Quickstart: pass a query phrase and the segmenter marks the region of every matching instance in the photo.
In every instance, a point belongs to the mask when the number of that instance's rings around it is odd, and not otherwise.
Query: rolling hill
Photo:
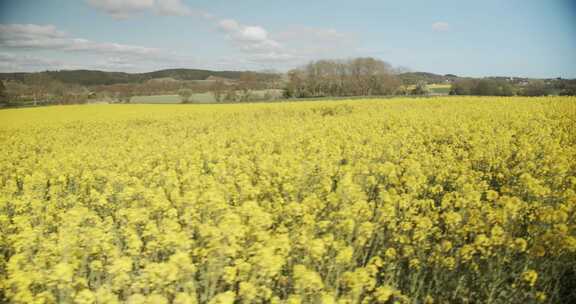
[[[70,70],[50,71],[40,72],[46,74],[52,78],[61,82],[71,84],[77,84],[86,86],[101,85],[108,85],[122,83],[140,83],[151,79],[162,78],[172,78],[178,80],[204,80],[212,76],[215,77],[231,79],[239,79],[243,71],[216,71],[196,69],[166,69],[157,71],[141,73],[112,72],[93,70]],[[0,73],[0,80],[21,80],[33,73]]]

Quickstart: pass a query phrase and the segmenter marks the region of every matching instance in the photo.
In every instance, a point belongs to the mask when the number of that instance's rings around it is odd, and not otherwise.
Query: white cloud
[[[290,65],[284,65],[289,68],[295,65],[301,65],[313,60],[331,58],[340,58],[351,57],[357,54],[358,42],[356,35],[331,28],[321,28],[301,26],[294,26],[273,36],[274,39],[281,41],[286,50],[287,48],[294,59]]]
[[[449,24],[450,23],[440,21],[438,22],[434,22],[432,25],[432,30],[438,32],[446,32],[450,30],[451,28]]]
[[[238,57],[238,62],[242,67],[275,68],[290,68],[317,58],[327,57],[350,56],[354,51],[355,37],[347,33],[340,32],[334,29],[329,29],[306,27],[296,27],[274,35],[261,26],[251,25],[244,25],[233,19],[223,19],[218,21],[218,28],[225,33],[227,38],[234,46],[243,53],[241,61]]]
[[[238,52],[231,54],[225,61],[206,58],[203,60],[157,48],[108,42],[100,42],[82,38],[74,37],[52,25],[22,24],[0,24],[0,48],[18,53],[24,52],[40,54],[42,50],[49,50],[80,54],[82,58],[91,58],[82,62],[64,62],[28,56],[21,56],[14,60],[14,64],[10,64],[6,58],[0,66],[3,70],[25,70],[91,68],[111,70],[142,71],[172,67],[216,68],[215,66],[226,65],[228,69],[265,69],[269,68],[288,69],[316,59],[327,58],[349,57],[355,54],[356,42],[352,35],[332,29],[310,28],[305,27],[293,28],[275,35],[268,32],[264,27],[255,25],[246,25],[232,19],[208,19],[212,22],[216,22],[218,28]]]
[[[158,13],[165,15],[184,16],[191,15],[193,11],[179,0],[156,0],[156,8]]]
[[[276,63],[283,63],[293,61],[298,57],[283,47],[281,43],[276,40],[271,38],[267,30],[260,26],[252,25],[244,25],[232,19],[223,19],[218,22],[219,29],[226,34],[227,39],[239,50],[244,54],[242,60],[237,61],[242,63],[243,67],[247,65],[252,66],[268,65]]]
[[[23,37],[28,39],[43,38],[61,38],[65,36],[64,32],[57,30],[55,26],[51,25],[22,24],[0,24],[0,37],[6,38],[16,38]]]
[[[98,9],[101,10],[115,18],[121,19],[126,18],[136,13],[140,13],[147,10],[154,8],[154,0],[87,0],[89,4]]]
[[[28,72],[50,70],[64,70],[83,69],[113,71],[136,72],[146,72],[168,68],[177,67],[209,68],[202,65],[196,58],[174,55],[176,56],[157,58],[142,58],[127,56],[121,56],[101,57],[103,56],[91,57],[89,61],[84,58],[68,58],[65,60],[54,59],[43,56],[36,56],[19,53],[0,53],[0,72]]]
[[[94,69],[145,71],[169,67],[188,66],[199,63],[196,59],[189,56],[183,56],[174,52],[149,47],[108,42],[99,42],[86,39],[73,37],[51,25],[21,24],[0,24],[0,48],[11,53],[3,53],[0,57],[0,69],[4,71],[33,71],[49,69],[70,69],[87,68]],[[29,55],[29,53],[40,54],[44,50],[61,51],[61,52],[82,54],[83,61],[78,62],[67,62]]]
[[[238,52],[230,55],[225,64],[229,66],[233,60],[238,62],[237,69],[250,67],[287,69],[320,58],[333,58],[354,56],[358,47],[356,37],[349,33],[341,32],[333,28],[293,27],[282,32],[270,33],[264,26],[243,24],[233,19],[222,19],[208,13],[190,8],[181,0],[84,0],[92,6],[116,18],[127,18],[139,13],[150,12],[160,15],[187,16],[199,17],[215,26]],[[198,66],[210,67],[207,59],[202,62],[156,48],[107,42],[98,42],[81,38],[73,37],[51,25],[21,24],[0,25],[0,47],[16,50],[58,50],[66,52],[79,52],[109,56],[101,65],[105,67],[137,68],[133,62],[141,62],[145,57],[152,66],[152,59],[161,67],[172,66],[174,67],[188,65],[193,62]],[[122,57],[122,64],[118,59]]]
[[[240,28],[240,27],[239,23],[234,20],[230,19],[222,19],[224,20],[220,20],[218,26],[219,24],[220,29],[221,29],[226,32],[234,32],[242,30]]]
[[[260,41],[267,40],[268,38],[268,32],[264,29],[262,27],[256,26],[247,26],[242,30],[240,38],[249,41]]]
[[[0,46],[18,48],[56,48],[61,47],[66,44],[66,35],[64,32],[57,30],[55,26],[51,25],[21,24],[0,24]]]
[[[223,19],[218,22],[219,29],[226,33],[227,38],[242,50],[248,52],[256,52],[260,53],[265,52],[269,52],[274,50],[279,51],[282,47],[278,42],[270,38],[268,32],[263,27],[255,26],[243,25],[232,19]]]
[[[37,71],[51,69],[64,69],[75,68],[59,60],[53,60],[34,56],[26,55],[19,55],[7,53],[0,53],[0,71],[11,72],[18,72]]]
[[[62,49],[68,51],[84,51],[98,53],[102,53],[148,57],[161,56],[162,54],[162,50],[154,48],[150,48],[141,46],[129,45],[114,43],[104,43],[94,42],[89,40],[83,39],[70,39],[71,43]]]
[[[147,11],[151,11],[159,15],[186,16],[194,14],[195,12],[183,3],[182,0],[87,0],[88,3],[95,8],[100,10],[117,19],[125,19],[137,14]]]
[[[263,27],[258,25],[245,25],[233,19],[220,19],[217,23],[218,29],[224,33],[227,40],[241,53],[218,61],[218,66],[224,66],[228,68],[243,69],[266,69],[270,68],[287,69],[321,58],[329,58],[348,57],[356,54],[357,42],[355,35],[330,28],[296,27],[275,34],[268,31]]]
[[[144,11],[149,11],[157,14],[181,16],[192,16],[199,17],[216,25],[233,47],[240,51],[240,54],[233,56],[242,67],[246,63],[252,64],[273,65],[277,64],[286,67],[305,63],[311,60],[326,57],[340,57],[353,55],[357,46],[356,39],[353,35],[328,28],[328,29],[308,27],[295,27],[275,35],[270,33],[265,27],[258,25],[251,25],[243,24],[233,19],[222,19],[208,13],[190,8],[181,0],[87,0],[92,6],[109,14],[116,18],[125,18]]]
[[[57,30],[55,26],[51,25],[21,24],[0,24],[0,47],[15,49],[47,49],[69,51],[78,51],[96,53],[114,54],[150,57],[161,55],[162,51],[159,49],[140,46],[103,42],[97,42],[85,39],[70,37],[61,31]]]

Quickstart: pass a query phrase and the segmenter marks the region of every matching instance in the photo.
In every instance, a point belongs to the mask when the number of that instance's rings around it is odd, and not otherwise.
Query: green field
[[[425,86],[429,92],[430,95],[449,95],[449,94],[451,88],[451,84],[429,84]],[[409,85],[404,87],[406,90],[411,91],[417,86],[414,85]]]
[[[181,98],[177,95],[153,95],[151,96],[134,96],[131,100],[132,103],[163,104],[172,104],[181,103]],[[191,103],[214,103],[214,96],[210,93],[195,93],[191,99]]]
[[[431,85],[427,85],[427,87],[430,92],[430,93],[440,95],[448,95],[450,91],[451,87],[451,85],[449,84],[429,84]]]
[[[181,103],[181,98],[177,95],[153,95],[151,96],[135,96],[131,98],[131,103],[160,104],[170,104]],[[193,94],[190,103],[215,103],[214,95],[210,92],[204,93],[197,93]],[[252,91],[252,95],[254,95],[255,99],[262,99],[267,92],[276,98],[281,97],[281,90],[276,90],[273,89],[269,90],[262,90]]]

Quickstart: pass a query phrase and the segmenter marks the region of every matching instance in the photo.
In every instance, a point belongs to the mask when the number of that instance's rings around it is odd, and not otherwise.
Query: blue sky
[[[297,1],[244,0],[240,1],[196,0],[0,0],[0,71],[29,71],[79,68],[137,72],[176,67],[239,70],[287,70],[319,58],[344,58],[371,56],[411,70],[468,76],[507,75],[511,76],[576,78],[576,0],[486,0],[482,1],[452,0]]]

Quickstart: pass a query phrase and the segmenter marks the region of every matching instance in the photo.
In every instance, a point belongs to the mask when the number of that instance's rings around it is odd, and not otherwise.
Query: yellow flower
[[[392,260],[396,259],[397,255],[397,253],[395,249],[393,248],[389,248],[385,251],[385,255],[388,259]]]
[[[321,301],[320,304],[336,304],[336,300],[335,300],[334,296],[328,293],[322,293],[321,297]]]
[[[309,249],[310,251],[311,256],[316,259],[321,259],[323,256],[326,250],[324,242],[322,239],[316,239],[312,241],[311,241]]]
[[[528,271],[524,271],[521,276],[523,282],[524,282],[530,286],[531,287],[533,287],[534,286],[536,282],[538,277],[538,273],[536,271],[532,270],[526,270]]]
[[[168,300],[163,296],[159,294],[152,294],[147,297],[147,303],[162,304],[168,304]]]
[[[512,297],[509,302],[562,300],[556,285],[557,268],[575,268],[576,227],[572,217],[576,210],[576,179],[574,172],[576,104],[574,97],[437,97],[429,99],[374,100],[232,105],[175,106],[171,105],[95,105],[0,110],[0,250],[10,255],[0,255],[0,288],[7,303],[176,303],[323,303],[327,304],[439,302],[449,300],[457,303],[488,302],[489,293],[477,293],[473,300],[468,295],[479,282],[497,276],[529,297]],[[497,284],[493,294],[509,294],[509,284]],[[441,288],[458,285],[462,293]],[[18,89],[19,83],[12,82],[9,89]],[[404,296],[395,287],[403,285]]]
[[[293,269],[294,284],[297,289],[301,289],[305,290],[316,291],[322,289],[324,286],[322,280],[320,276],[317,272],[308,269],[303,265],[295,265]]]
[[[146,302],[146,298],[144,295],[140,294],[133,294],[128,297],[127,302],[129,304],[145,304]]]
[[[212,304],[233,304],[235,300],[235,296],[234,292],[230,291],[228,291],[216,295],[207,303]]]
[[[527,243],[525,239],[521,238],[516,238],[514,242],[514,246],[519,252],[523,252],[526,251],[527,245]]]
[[[239,287],[239,296],[248,302],[252,302],[257,296],[257,294],[258,290],[256,288],[252,283],[248,282],[240,282]]]
[[[196,300],[195,296],[183,292],[179,292],[174,299],[174,304],[197,304],[197,300]]]
[[[91,304],[95,302],[96,301],[96,297],[90,290],[86,289],[84,289],[77,294],[74,300],[75,300],[76,303],[83,304]]]
[[[455,268],[456,262],[454,258],[452,257],[446,257],[442,260],[442,264],[446,267],[451,270]]]
[[[535,296],[535,298],[538,302],[542,302],[546,301],[547,297],[546,293],[542,292],[537,292]]]
[[[421,264],[420,260],[416,258],[412,258],[414,259],[410,259],[409,264],[409,266],[410,268],[419,269]]]
[[[302,303],[300,296],[296,295],[290,295],[287,300],[286,303],[287,304],[298,304]]]
[[[488,190],[486,193],[486,196],[489,201],[495,201],[499,196],[498,192],[492,190]]]
[[[343,265],[348,263],[351,261],[353,254],[353,248],[349,246],[347,246],[338,253],[335,260],[336,260],[336,263],[339,264]]]
[[[453,246],[451,242],[447,240],[443,240],[441,243],[442,252],[447,252],[451,250]]]
[[[376,289],[374,293],[375,299],[377,303],[384,303],[388,302],[391,297],[392,297],[394,293],[393,289],[387,286],[381,286]]]

